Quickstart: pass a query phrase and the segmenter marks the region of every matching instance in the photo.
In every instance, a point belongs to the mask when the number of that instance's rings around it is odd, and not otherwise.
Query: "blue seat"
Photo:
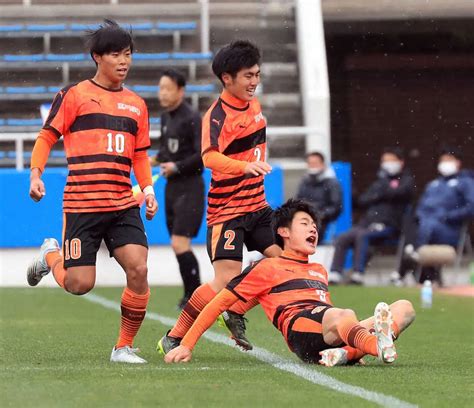
[[[36,62],[43,61],[44,59],[44,55],[42,54],[17,55],[14,54],[5,54],[2,59],[6,62]]]
[[[151,157],[155,157],[157,155],[158,151],[158,149],[149,149],[148,152],[148,156]]]
[[[48,86],[47,91],[51,93],[55,93],[59,92],[62,88],[63,87],[57,86]]]
[[[133,55],[133,59],[137,61],[144,60],[165,60],[170,59],[171,54],[166,52],[162,53],[136,53]]]
[[[150,124],[159,125],[161,122],[161,118],[159,117],[150,117],[149,120]]]
[[[45,56],[45,60],[48,61],[59,61],[63,62],[74,61],[83,61],[87,59],[87,58],[86,54],[79,53],[77,54],[48,54]]]
[[[172,31],[181,30],[193,30],[197,28],[197,23],[192,21],[188,22],[158,22],[156,25],[157,29],[162,30],[168,30]]]
[[[134,92],[139,92],[137,93],[144,92],[154,92],[156,93],[159,89],[160,88],[156,85],[135,85],[131,87]]]
[[[154,27],[153,23],[149,22],[144,22],[140,23],[131,23],[131,26],[132,30],[141,31],[149,31],[153,29]]]
[[[65,158],[65,152],[62,150],[51,150],[50,155],[51,158]]]
[[[20,118],[7,118],[5,124],[8,126],[41,126],[43,123],[41,118],[26,119]]]
[[[3,159],[7,157],[7,156],[5,151],[0,151],[0,159]]]
[[[1,118],[0,119],[0,126],[5,126],[6,123],[5,119]]]
[[[36,32],[47,32],[58,31],[62,31],[66,30],[66,24],[27,24],[25,29],[27,30],[25,31]]]
[[[186,85],[186,91],[189,92],[215,92],[216,88],[214,84],[188,84],[190,85]]]
[[[212,58],[212,54],[211,52],[207,53],[203,53],[183,52],[176,52],[171,54],[171,58],[173,59],[182,60],[186,60],[190,59],[201,60],[205,59],[207,60]]]
[[[40,93],[46,93],[47,91],[47,87],[43,86],[34,86],[24,87],[26,86],[20,87],[8,86],[4,88],[3,92],[5,93],[14,94],[35,93],[35,94]]]
[[[100,26],[100,24],[96,23],[87,24],[79,23],[72,23],[69,25],[69,29],[72,31],[78,31],[95,30],[99,28]]]
[[[12,25],[0,25],[0,32],[16,32],[23,31],[24,29],[24,25],[22,24],[16,24]]]

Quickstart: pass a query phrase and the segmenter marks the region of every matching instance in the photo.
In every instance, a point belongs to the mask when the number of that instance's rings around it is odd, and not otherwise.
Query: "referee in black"
[[[160,165],[161,173],[167,180],[165,191],[165,207],[167,227],[171,237],[171,244],[176,256],[184,286],[184,295],[177,307],[182,309],[194,291],[200,284],[199,265],[191,247],[191,238],[197,235],[202,220],[204,209],[204,182],[202,177],[203,167],[201,156],[201,117],[184,98],[186,81],[184,77],[180,72],[173,70],[166,70],[160,78],[158,96],[160,104],[166,111],[161,115],[161,136],[159,140],[159,150],[154,163]]]

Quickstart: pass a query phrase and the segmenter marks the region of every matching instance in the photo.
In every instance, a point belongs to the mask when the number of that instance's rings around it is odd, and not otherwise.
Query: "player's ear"
[[[280,227],[277,229],[277,233],[283,238],[289,238],[289,228],[287,227]]]
[[[92,56],[95,63],[98,64],[101,62],[101,55],[97,54],[98,53],[93,53]]]
[[[221,76],[222,80],[226,86],[230,85],[232,82],[232,76],[228,73],[223,73]]]

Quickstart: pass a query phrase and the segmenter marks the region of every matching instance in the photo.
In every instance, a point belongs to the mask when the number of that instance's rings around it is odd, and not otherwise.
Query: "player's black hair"
[[[404,156],[404,152],[402,148],[397,146],[391,146],[389,147],[385,147],[382,152],[382,155],[387,153],[395,155],[399,160],[403,161],[405,160]]]
[[[315,151],[311,152],[306,154],[306,159],[310,157],[311,156],[315,156],[319,157],[322,162],[325,163],[325,159],[324,155],[321,152]]]
[[[461,151],[457,147],[451,146],[443,146],[439,151],[438,158],[439,158],[443,155],[450,155],[454,157],[458,160],[462,160],[462,155]]]
[[[104,19],[104,23],[100,25],[98,29],[93,31],[87,31],[86,36],[86,41],[90,54],[93,59],[93,54],[104,55],[113,52],[118,52],[130,47],[132,53],[134,47],[131,28],[130,30],[126,30],[119,25],[114,20],[108,19]]]
[[[162,73],[162,77],[164,76],[169,77],[172,81],[176,83],[176,85],[180,88],[182,88],[186,86],[186,80],[184,75],[180,72],[176,70],[172,69],[167,69]]]
[[[212,67],[213,72],[223,84],[222,75],[226,73],[230,74],[234,79],[240,70],[253,67],[255,64],[260,65],[261,59],[260,51],[252,42],[245,40],[237,40],[225,46],[218,51],[213,60]]]
[[[276,244],[283,248],[284,241],[282,237],[278,233],[278,228],[283,227],[290,227],[294,217],[296,213],[301,211],[307,213],[313,220],[317,225],[319,220],[315,208],[308,202],[304,200],[291,198],[278,208],[274,210],[272,223],[275,240]]]

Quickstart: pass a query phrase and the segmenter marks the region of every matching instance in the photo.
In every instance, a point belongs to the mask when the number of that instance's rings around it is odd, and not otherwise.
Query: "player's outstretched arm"
[[[198,317],[181,342],[180,346],[170,351],[165,355],[164,360],[167,363],[190,362],[192,355],[192,351],[197,342],[202,335],[216,320],[219,315],[230,307],[238,300],[237,296],[227,289],[223,289],[201,312]]]

